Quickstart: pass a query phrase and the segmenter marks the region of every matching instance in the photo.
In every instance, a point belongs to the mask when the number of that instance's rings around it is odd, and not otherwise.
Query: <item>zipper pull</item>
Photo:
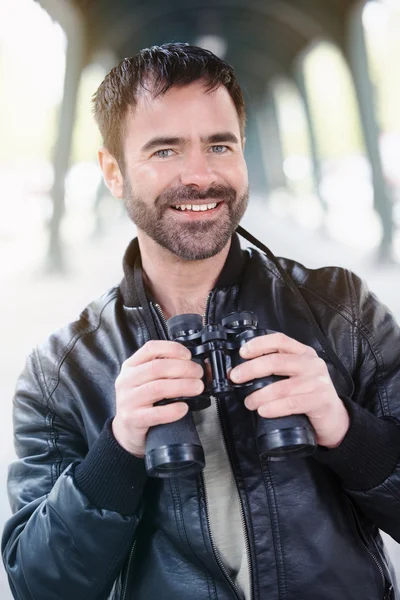
[[[393,593],[393,586],[391,585],[390,584],[385,593],[384,600],[393,600],[392,591]]]

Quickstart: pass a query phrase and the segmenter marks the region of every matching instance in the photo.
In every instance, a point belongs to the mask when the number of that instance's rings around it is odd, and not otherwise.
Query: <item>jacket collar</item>
[[[143,287],[142,268],[139,244],[136,237],[130,243],[125,253],[123,260],[123,266],[124,276],[120,285],[124,305],[128,307],[135,307],[143,305],[140,299],[141,294],[138,288]],[[228,287],[240,283],[245,265],[246,259],[246,253],[241,248],[238,234],[234,233],[228,255],[218,279],[215,287]]]

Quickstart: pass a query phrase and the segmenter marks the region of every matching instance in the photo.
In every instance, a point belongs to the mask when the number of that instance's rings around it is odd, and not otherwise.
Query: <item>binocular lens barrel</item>
[[[149,429],[146,440],[145,457],[145,465],[148,475],[153,477],[164,478],[191,474],[199,472],[204,468],[205,464],[204,452],[193,420],[192,414],[189,411],[183,418],[175,422],[156,426]]]
[[[168,319],[167,324],[169,336],[171,340],[175,340],[180,337],[187,336],[193,333],[201,331],[203,327],[203,323],[202,316],[198,314],[189,314],[177,315]]]
[[[294,416],[272,419],[257,418],[257,443],[261,457],[270,460],[284,460],[288,458],[304,458],[313,454],[316,449],[316,443],[314,431],[308,419],[305,415],[292,415]]]

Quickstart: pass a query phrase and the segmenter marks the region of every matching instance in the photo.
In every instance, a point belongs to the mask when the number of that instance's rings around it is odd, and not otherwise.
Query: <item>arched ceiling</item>
[[[90,62],[97,52],[111,50],[118,60],[134,54],[142,48],[171,41],[187,41],[195,44],[201,36],[212,35],[223,38],[227,49],[224,59],[235,67],[242,83],[254,92],[261,91],[270,77],[279,74],[291,75],[293,63],[297,56],[316,39],[327,38],[342,46],[345,42],[345,26],[347,14],[354,5],[359,4],[360,0],[192,0],[171,0],[167,3],[163,0],[62,0],[74,5],[83,18],[86,41],[86,61]],[[51,13],[50,3],[46,3],[46,8]]]

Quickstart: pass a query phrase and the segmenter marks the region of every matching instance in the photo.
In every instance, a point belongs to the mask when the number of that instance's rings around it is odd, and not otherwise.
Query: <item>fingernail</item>
[[[202,393],[203,389],[204,389],[204,385],[202,381],[198,381],[200,382],[196,383],[196,390],[198,394]]]
[[[247,345],[245,345],[240,348],[240,355],[243,357],[245,357],[249,355],[249,349]]]
[[[239,367],[236,367],[231,371],[230,376],[231,380],[238,382],[239,382],[241,375],[241,371]]]
[[[261,417],[267,417],[269,412],[269,408],[268,405],[263,405],[259,407],[258,412]]]

